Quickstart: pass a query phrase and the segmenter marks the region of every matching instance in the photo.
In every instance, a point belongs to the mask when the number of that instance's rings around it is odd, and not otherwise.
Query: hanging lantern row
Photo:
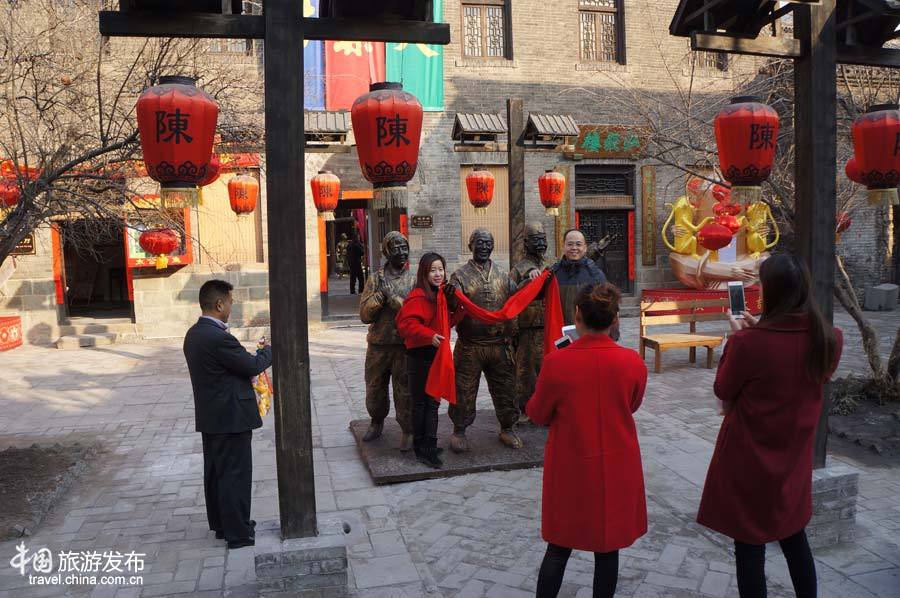
[[[341,186],[340,179],[330,171],[323,170],[311,179],[310,184],[313,196],[313,200],[317,210],[325,221],[334,221],[334,211],[337,207],[340,197]]]
[[[196,86],[193,78],[177,76],[161,76],[159,84],[144,91],[137,101],[137,113],[138,127],[144,161],[148,176],[160,183],[160,195],[163,204],[197,206],[199,202],[198,186],[211,175],[212,150],[219,109],[213,98]]]
[[[854,147],[854,156],[844,169],[849,179],[868,187],[868,205],[900,205],[897,188],[900,183],[900,107],[896,104],[882,104],[869,107],[865,114],[856,119],[852,127],[852,135]]]
[[[242,174],[236,176],[229,180],[228,185],[229,198],[231,207],[234,213],[239,216],[246,216],[252,214],[256,208],[259,192],[259,184],[256,178],[247,174]]]
[[[468,198],[471,204],[475,209],[475,214],[486,214],[488,205],[492,202],[495,183],[495,178],[493,174],[479,166],[475,166],[471,172],[467,175],[465,180]]]
[[[541,203],[545,207],[545,211],[548,216],[559,216],[559,208],[562,204],[566,186],[566,179],[564,175],[551,169],[547,169],[538,179],[539,192]]]
[[[178,234],[170,228],[157,228],[143,231],[139,237],[139,243],[141,247],[146,253],[156,256],[155,266],[157,270],[165,269],[168,265],[168,256],[180,246],[180,238]]]
[[[721,110],[715,118],[714,128],[720,163],[720,168],[724,178],[732,184],[731,191],[737,204],[747,204],[762,200],[761,185],[770,175],[777,143],[779,124],[779,119],[775,110],[749,96],[740,96],[732,99],[730,104]]]

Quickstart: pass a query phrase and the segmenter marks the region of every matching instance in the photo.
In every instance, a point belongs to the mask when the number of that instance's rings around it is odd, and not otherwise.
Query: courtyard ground
[[[253,549],[230,551],[208,531],[203,500],[201,440],[194,427],[191,391],[180,343],[113,346],[72,352],[26,346],[0,356],[0,447],[39,444],[100,443],[97,458],[25,543],[30,550],[144,552],[142,585],[34,586],[10,564],[20,540],[0,543],[0,598],[34,596],[255,596]],[[539,536],[541,469],[488,473],[382,487],[372,485],[347,426],[351,419],[364,417],[363,374],[364,327],[326,329],[312,335],[313,428],[316,492],[320,529],[349,525],[350,590],[358,597],[532,597],[544,546]],[[648,534],[621,554],[619,596],[736,596],[730,541],[694,523],[701,490],[721,417],[716,414],[711,390],[714,371],[687,363],[687,352],[666,353],[662,375],[651,374],[645,401],[637,416],[647,489],[650,527]],[[900,460],[876,456],[835,438],[830,444],[831,460],[855,466],[860,472],[856,540],[815,554],[821,596],[847,598],[900,597]],[[264,526],[279,517],[272,414],[254,435],[253,517]],[[560,596],[590,597],[592,559],[585,553],[573,554]],[[846,348],[839,375],[866,370],[857,332],[846,314],[836,316],[846,335]],[[770,596],[793,596],[787,571],[776,546],[770,546],[768,566]],[[900,326],[900,313],[873,315],[886,344]],[[623,344],[636,347],[637,319],[623,320]],[[483,388],[478,407],[491,406]]]

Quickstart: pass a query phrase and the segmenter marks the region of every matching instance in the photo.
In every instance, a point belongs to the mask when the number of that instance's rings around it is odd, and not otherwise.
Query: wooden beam
[[[755,55],[782,58],[798,58],[802,56],[802,47],[799,39],[783,37],[770,37],[748,38],[720,34],[693,32],[691,36],[691,49],[715,52],[722,52],[747,55]]]
[[[304,118],[298,116],[297,107],[303,107],[303,35],[300,26],[300,3],[295,0],[267,0],[265,7],[265,73],[266,182],[267,188],[270,300],[270,314],[274,359],[273,368],[276,398],[273,402],[280,520],[283,539],[315,536],[317,532],[315,485],[312,445],[306,261],[306,229],[304,158]]]
[[[795,204],[794,209],[795,251],[810,267],[816,300],[827,321],[832,322],[835,278],[836,174],[836,34],[834,24],[835,0],[821,0],[820,5],[799,7],[794,14],[795,33],[807,49],[804,56],[794,62],[794,119],[795,147],[804,149],[795,153]],[[829,411],[830,405],[830,384],[826,386],[814,451],[814,466],[819,469],[825,466]]]
[[[874,48],[869,46],[837,44],[837,62],[843,64],[850,64],[867,66],[897,68],[900,67],[900,49],[884,48]]]
[[[509,264],[510,268],[523,259],[525,254],[523,245],[525,222],[525,155],[524,138],[525,128],[523,99],[508,99],[506,103],[507,107],[508,143],[507,155],[508,161],[508,188]]]
[[[450,31],[449,24],[414,21],[394,21],[388,22],[333,18],[304,18],[304,31],[305,39],[316,40],[395,42],[400,43],[420,43],[444,45],[450,43]]]

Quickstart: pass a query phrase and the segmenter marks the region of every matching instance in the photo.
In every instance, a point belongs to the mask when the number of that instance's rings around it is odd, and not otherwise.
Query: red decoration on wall
[[[212,97],[196,87],[193,79],[186,77],[160,77],[160,83],[144,91],[137,101],[137,120],[144,161],[148,175],[161,184],[160,194],[163,201],[174,202],[188,200],[196,205],[198,198],[196,187],[207,177],[219,109]]]
[[[566,186],[566,180],[564,175],[549,168],[539,177],[538,182],[541,203],[545,207],[547,216],[559,216],[559,208],[562,204]]]
[[[471,204],[475,209],[476,214],[484,214],[492,201],[495,184],[495,178],[492,173],[477,166],[467,175],[465,180],[468,198]]]
[[[139,243],[142,249],[149,254],[157,256],[156,261],[156,269],[159,270],[168,267],[168,255],[175,251],[178,247],[180,243],[180,237],[175,231],[169,228],[157,228],[147,230],[142,232],[139,238]]]
[[[628,238],[628,277],[629,281],[634,281],[636,276],[635,265],[635,215],[634,211],[629,211],[627,216]]]
[[[250,175],[244,174],[233,177],[228,183],[228,189],[231,208],[238,216],[245,216],[253,213],[256,208],[259,191],[259,184],[256,178]]]
[[[310,184],[314,203],[323,220],[328,221],[334,220],[334,211],[337,207],[341,194],[341,186],[340,179],[330,171],[323,170],[311,179]]]
[[[869,205],[877,205],[883,203],[899,205],[897,187],[900,182],[900,109],[897,104],[882,104],[872,106],[854,122],[852,129],[855,159],[858,166],[860,181],[867,186]]]
[[[717,251],[729,245],[732,239],[732,234],[730,230],[722,225],[714,222],[704,225],[698,232],[697,236],[699,244],[703,247],[711,251]]]
[[[720,162],[720,168],[725,179],[737,188],[731,190],[745,194],[741,187],[752,187],[751,198],[735,197],[735,203],[749,203],[758,200],[759,187],[770,175],[778,140],[779,118],[774,109],[748,96],[734,97],[730,104],[719,112],[715,119],[715,133]]]
[[[416,172],[422,126],[423,108],[415,96],[402,90],[401,83],[372,83],[369,93],[359,97],[353,104],[351,112],[352,125],[355,136],[361,170],[366,179],[376,186],[398,186],[410,181]]]

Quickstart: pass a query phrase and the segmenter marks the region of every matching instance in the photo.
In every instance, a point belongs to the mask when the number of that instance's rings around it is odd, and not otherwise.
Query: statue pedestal
[[[375,484],[385,484],[455,476],[485,471],[522,469],[543,466],[544,450],[548,429],[530,424],[518,427],[518,433],[524,444],[524,448],[517,450],[506,447],[498,440],[499,427],[493,410],[478,410],[475,423],[467,429],[467,438],[471,451],[457,455],[448,448],[449,438],[452,433],[452,423],[446,414],[439,415],[438,446],[445,448],[441,458],[445,464],[442,469],[432,469],[418,462],[412,450],[404,453],[399,451],[401,431],[394,418],[390,417],[386,420],[382,437],[370,442],[363,442],[362,438],[369,424],[369,419],[355,420],[349,424],[365,463]]]

